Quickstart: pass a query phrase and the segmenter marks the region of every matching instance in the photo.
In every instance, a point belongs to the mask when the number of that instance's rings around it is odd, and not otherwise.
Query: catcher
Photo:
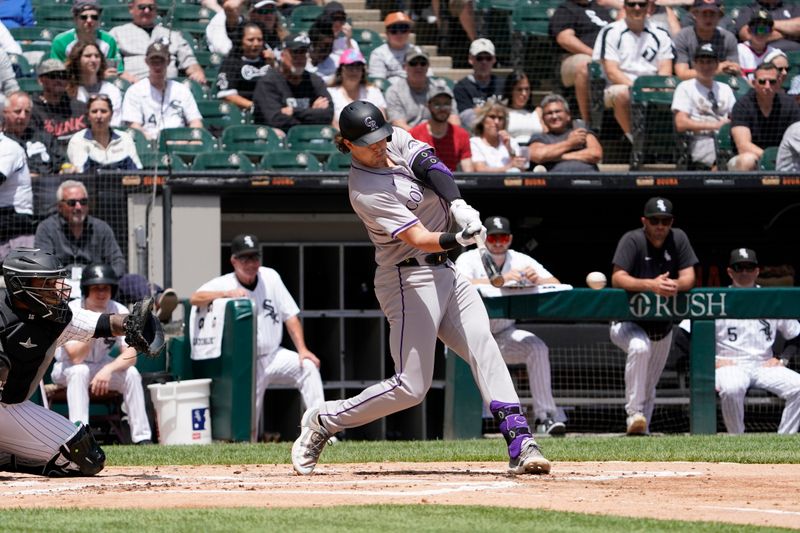
[[[152,312],[152,298],[135,304],[128,315],[99,313],[84,309],[70,310],[68,304],[70,289],[66,282],[67,272],[55,256],[37,249],[17,248],[7,256],[2,266],[6,289],[0,289],[0,470],[19,472],[55,477],[95,475],[104,468],[105,456],[86,425],[76,426],[59,414],[33,403],[29,399],[52,360],[56,348],[70,340],[88,341],[92,339],[125,335],[126,343],[149,357],[158,356],[165,346],[164,335],[159,321]]]

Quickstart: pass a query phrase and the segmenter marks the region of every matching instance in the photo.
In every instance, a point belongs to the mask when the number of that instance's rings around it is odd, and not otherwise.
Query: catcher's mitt
[[[150,358],[155,358],[159,356],[165,345],[165,338],[161,324],[152,311],[154,303],[153,298],[147,298],[134,304],[130,313],[124,320],[125,338],[126,343],[134,348],[139,352]]]

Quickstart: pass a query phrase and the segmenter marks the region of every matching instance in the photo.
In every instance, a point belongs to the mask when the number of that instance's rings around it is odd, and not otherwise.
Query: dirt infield
[[[0,491],[0,507],[207,507],[259,506],[264,507],[320,506],[375,503],[493,505],[668,519],[703,520],[800,528],[800,506],[790,495],[800,493],[800,465],[756,465],[694,463],[558,462],[549,476],[509,477],[499,463],[386,463],[361,465],[321,464],[312,477],[293,476],[289,465],[268,465],[108,468],[95,478],[49,479],[25,475],[3,475]]]

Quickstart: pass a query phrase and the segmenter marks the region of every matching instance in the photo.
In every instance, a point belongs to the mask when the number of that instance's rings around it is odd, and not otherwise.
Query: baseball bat
[[[493,259],[490,253],[486,247],[484,239],[480,232],[475,235],[475,240],[481,259],[481,261],[488,277],[491,285],[495,287],[502,287],[504,284],[504,279]]]

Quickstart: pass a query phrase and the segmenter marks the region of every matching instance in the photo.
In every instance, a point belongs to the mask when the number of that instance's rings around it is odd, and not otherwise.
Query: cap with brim
[[[732,251],[729,260],[729,266],[733,266],[737,264],[750,264],[756,266],[758,265],[758,260],[754,250],[745,248],[737,248]]]
[[[170,56],[169,51],[167,45],[161,42],[154,42],[149,45],[146,51],[145,57],[147,59],[155,57],[160,57],[168,60]]]
[[[242,234],[235,236],[231,243],[231,254],[236,257],[247,254],[255,253],[260,254],[261,252],[258,240],[255,235],[249,234]]]
[[[749,26],[753,26],[758,23],[762,23],[767,24],[771,26],[774,25],[774,20],[768,10],[761,9],[754,12],[748,23]]]
[[[436,80],[431,82],[431,86],[428,92],[428,101],[432,100],[438,96],[445,95],[451,98],[454,98],[454,93],[447,84],[447,83],[442,80]]]
[[[97,0],[76,0],[73,4],[71,11],[75,15],[87,10],[95,10],[99,12],[103,12],[103,8]]]
[[[399,11],[397,12],[389,13],[384,20],[384,26],[388,27],[394,24],[404,24],[413,25],[413,20],[409,17],[403,12]]]
[[[479,38],[472,42],[469,48],[469,54],[472,56],[476,56],[482,53],[487,53],[495,57],[495,47],[493,43],[489,39],[483,38]]]
[[[366,64],[366,60],[362,53],[358,50],[352,49],[346,49],[342,54],[339,64],[342,65],[348,65],[361,63],[362,64]]]
[[[505,217],[497,216],[491,216],[486,219],[483,224],[487,229],[487,235],[500,234],[510,234],[511,232],[509,220]]]
[[[704,57],[708,58],[719,59],[719,55],[711,43],[705,43],[697,48],[694,57],[696,59]]]
[[[57,59],[48,59],[43,61],[38,66],[36,70],[37,75],[40,76],[46,75],[54,73],[66,73],[66,68],[63,62]]]
[[[718,0],[694,0],[694,1],[691,7],[692,10],[714,10],[718,12],[722,12],[722,6]]]
[[[673,205],[668,199],[661,197],[652,197],[646,203],[644,209],[644,217],[656,217],[673,218]]]
[[[419,58],[423,58],[427,60],[429,59],[429,55],[419,46],[411,46],[407,51],[404,58],[405,63],[408,63],[414,59]]]
[[[305,34],[301,33],[294,33],[288,35],[283,41],[283,48],[291,50],[297,50],[310,47],[310,41],[309,37]]]
[[[323,12],[332,15],[338,13],[346,13],[344,6],[339,2],[333,1],[326,4],[323,9]]]
[[[253,9],[258,9],[267,6],[277,6],[277,2],[274,0],[260,0],[253,5]]]

